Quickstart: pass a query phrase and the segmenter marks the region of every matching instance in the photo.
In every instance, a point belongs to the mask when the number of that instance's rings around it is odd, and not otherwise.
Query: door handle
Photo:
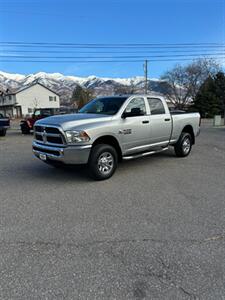
[[[167,121],[170,121],[172,119],[169,118],[167,118],[163,120]]]
[[[144,124],[150,123],[148,122],[150,121],[146,120],[141,122]]]

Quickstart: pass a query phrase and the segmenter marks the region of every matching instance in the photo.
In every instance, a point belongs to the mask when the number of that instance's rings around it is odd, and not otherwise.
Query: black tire
[[[188,133],[182,132],[180,137],[178,141],[174,146],[175,153],[177,157],[185,157],[189,155],[191,151],[192,147],[192,138],[190,134]]]
[[[115,149],[115,148],[110,145],[104,144],[99,144],[95,146],[94,146],[91,152],[89,159],[88,166],[91,177],[95,179],[96,180],[104,180],[110,178],[114,173],[117,167],[118,161],[118,155]]]
[[[6,134],[6,129],[2,129],[1,131],[0,129],[0,136],[5,136]]]

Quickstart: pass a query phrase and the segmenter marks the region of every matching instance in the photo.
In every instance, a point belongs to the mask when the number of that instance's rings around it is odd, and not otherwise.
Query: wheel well
[[[191,135],[192,139],[192,144],[195,144],[195,137],[194,133],[193,128],[191,125],[187,125],[183,128],[182,132],[189,133]]]
[[[116,138],[112,136],[108,135],[106,136],[104,136],[100,137],[94,141],[93,146],[94,146],[98,144],[106,144],[110,145],[116,149],[118,155],[118,159],[121,160],[122,160],[122,152],[119,144]]]

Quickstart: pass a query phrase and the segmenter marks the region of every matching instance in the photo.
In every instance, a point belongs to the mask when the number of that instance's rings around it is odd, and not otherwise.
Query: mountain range
[[[39,82],[54,91],[60,95],[61,103],[67,104],[70,100],[70,98],[74,89],[78,84],[85,88],[92,90],[95,96],[104,95],[110,95],[124,93],[128,92],[129,93],[132,89],[136,93],[143,93],[145,81],[144,77],[122,78],[107,78],[92,76],[84,77],[68,76],[58,73],[50,73],[40,72],[33,74],[27,75],[17,74],[13,74],[0,71],[0,90],[5,91],[8,89],[11,92],[16,92],[17,90],[29,85],[35,82]],[[161,94],[165,94],[168,88],[168,85],[165,81],[157,79],[148,79],[148,90],[152,92]]]

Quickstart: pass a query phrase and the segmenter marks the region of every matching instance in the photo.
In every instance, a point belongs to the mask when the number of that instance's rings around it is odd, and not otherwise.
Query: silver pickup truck
[[[170,112],[164,97],[145,95],[133,95],[131,96],[119,96],[103,97],[92,100],[87,104],[76,114],[52,116],[36,122],[34,128],[33,153],[40,159],[45,162],[54,166],[58,166],[61,164],[87,164],[91,174],[94,179],[101,180],[111,177],[116,170],[118,162],[122,160],[128,160],[153,154],[159,152],[167,150],[169,146],[174,146],[175,154],[179,157],[186,157],[191,151],[192,147],[195,143],[195,139],[200,130],[200,117],[199,113]]]

